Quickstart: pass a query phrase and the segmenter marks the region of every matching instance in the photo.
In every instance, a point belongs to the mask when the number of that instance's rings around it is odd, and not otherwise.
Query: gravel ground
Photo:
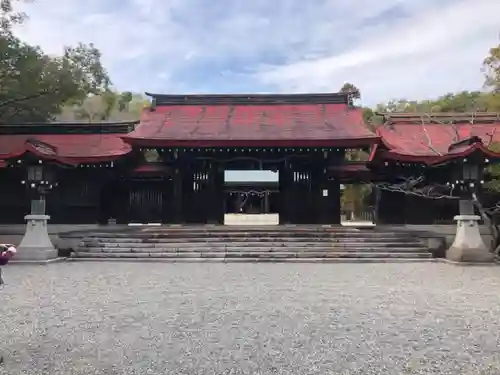
[[[1,291],[0,345],[6,358],[0,374],[190,374],[454,374],[500,374],[500,267],[460,267],[444,264],[185,264],[104,263],[64,263],[45,266],[7,266],[3,271],[7,284]]]

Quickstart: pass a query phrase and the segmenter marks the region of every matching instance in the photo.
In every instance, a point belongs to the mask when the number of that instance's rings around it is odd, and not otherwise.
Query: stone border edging
[[[63,257],[59,257],[57,258],[45,260],[11,260],[8,265],[47,265],[47,264],[64,262],[69,258]]]
[[[45,265],[64,262],[129,262],[146,263],[150,262],[163,263],[338,263],[336,264],[345,263],[443,263],[456,266],[500,266],[500,259],[493,262],[484,263],[472,262],[457,262],[442,258],[403,259],[391,258],[365,259],[342,259],[310,258],[301,259],[293,258],[283,259],[233,258],[228,259],[222,258],[74,258],[58,257],[58,258],[45,261],[18,261],[12,260],[8,265]]]
[[[483,267],[488,266],[499,266],[500,262],[496,260],[492,262],[462,262],[454,261],[443,258],[437,258],[435,259],[440,261],[440,262],[456,266],[479,266]]]
[[[438,260],[434,258],[409,259],[387,258],[374,258],[370,259],[352,258],[342,258],[338,259],[332,258],[287,258],[283,259],[255,258],[148,258],[68,258],[67,261],[74,262],[138,262],[175,263],[434,263]]]

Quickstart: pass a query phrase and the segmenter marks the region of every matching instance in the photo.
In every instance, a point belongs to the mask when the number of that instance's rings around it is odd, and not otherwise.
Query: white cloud
[[[118,88],[142,91],[176,92],[211,91],[291,91],[335,91],[347,80],[361,87],[364,101],[370,104],[396,97],[424,98],[455,90],[480,88],[482,81],[480,63],[490,47],[497,43],[500,29],[500,0],[316,0],[312,1],[294,0],[231,0],[85,0],[37,0],[32,4],[23,5],[31,20],[16,30],[17,34],[32,43],[40,44],[48,53],[61,53],[63,45],[92,41],[103,53],[103,60]]]
[[[481,62],[490,47],[497,43],[500,30],[500,2],[495,0],[458,0],[444,7],[435,6],[421,11],[409,20],[402,20],[379,32],[373,31],[365,40],[344,53],[340,54],[333,53],[311,61],[302,61],[282,66],[264,67],[257,76],[264,83],[276,85],[286,91],[328,91],[348,80],[359,86],[370,104],[393,97],[428,97],[451,91],[480,88],[482,79],[480,71]]]

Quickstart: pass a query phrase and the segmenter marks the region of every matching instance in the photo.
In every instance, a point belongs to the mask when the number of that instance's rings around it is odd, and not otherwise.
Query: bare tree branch
[[[492,244],[491,249],[498,257],[500,248],[500,231],[498,227],[495,222],[495,217],[500,211],[500,201],[494,207],[488,208],[484,208],[481,203],[476,194],[474,192],[472,196],[474,205],[478,210],[482,218],[484,223],[488,228],[492,237]]]
[[[423,114],[432,122],[438,123],[442,125],[448,125],[448,123],[446,123],[437,119],[435,116],[433,117],[427,113],[424,112]]]
[[[380,190],[398,193],[436,200],[441,199],[449,199],[458,200],[463,198],[453,195],[454,185],[450,185],[430,184],[426,183],[424,175],[416,178],[412,177],[408,178],[400,177],[401,183],[394,184],[388,183],[372,183],[373,186]],[[483,222],[488,228],[492,237],[490,249],[497,257],[500,257],[500,229],[498,225],[498,220],[500,216],[500,201],[493,206],[488,208],[484,208],[477,195],[473,192],[472,197],[472,202],[479,212]]]
[[[440,156],[442,156],[442,154],[433,146],[432,141],[428,133],[423,116],[421,116],[421,125],[428,142],[427,143],[427,147],[433,151],[436,154]],[[429,117],[429,116],[427,113],[426,115]]]
[[[421,176],[420,177],[400,178],[404,181],[398,184],[382,183],[373,184],[373,186],[381,190],[406,194],[431,199],[459,199],[459,197],[453,196],[453,186],[434,184],[425,184],[425,177]]]
[[[7,100],[0,102],[0,108],[3,107],[17,103],[37,98],[46,94],[48,94],[48,91],[43,91],[37,92],[37,93],[24,96],[19,98],[15,98]]]
[[[458,129],[454,123],[450,123],[451,127],[454,133],[453,138],[453,143],[457,143],[461,141],[461,138]]]
[[[493,142],[494,138],[497,128],[498,127],[494,127],[494,128],[491,134],[489,134],[490,137],[488,143],[487,142],[487,147],[489,148]]]

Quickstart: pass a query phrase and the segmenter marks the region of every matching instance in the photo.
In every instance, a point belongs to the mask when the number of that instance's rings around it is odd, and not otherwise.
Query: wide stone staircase
[[[410,232],[395,232],[373,229],[361,229],[338,227],[308,226],[238,227],[217,226],[185,227],[163,227],[137,228],[119,232],[86,233],[71,258],[77,260],[117,259],[161,261],[239,261],[322,261],[357,260],[375,261],[390,260],[402,260],[423,261],[431,259],[432,255],[416,235]]]

